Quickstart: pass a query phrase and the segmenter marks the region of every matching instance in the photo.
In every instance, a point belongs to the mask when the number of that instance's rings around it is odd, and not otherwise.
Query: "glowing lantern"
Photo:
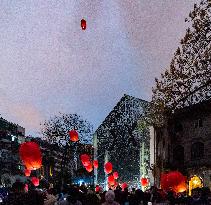
[[[106,174],[110,174],[112,171],[112,166],[111,162],[107,162],[104,166],[104,171],[105,169]]]
[[[83,154],[80,156],[82,164],[86,167],[87,166],[91,163],[90,160],[90,159],[89,155],[85,154]]]
[[[95,188],[95,192],[100,192],[101,188],[98,184]]]
[[[128,187],[127,183],[123,183],[121,187],[122,189],[123,190],[127,188]]]
[[[114,179],[118,179],[119,175],[118,177],[118,172],[115,172],[113,173]]]
[[[98,166],[98,162],[99,161],[95,160],[93,162],[94,169],[95,167],[97,170]]]
[[[21,143],[19,150],[20,157],[27,169],[31,170],[35,170],[40,168],[42,164],[42,155],[38,144],[34,142],[26,142],[22,144]]]
[[[114,175],[109,175],[108,178],[108,182],[110,185],[114,185],[115,184],[115,180],[113,176]]]
[[[161,188],[166,191],[172,190],[178,193],[178,192],[182,192],[180,191],[186,189],[185,186],[186,188],[186,177],[181,174],[180,172],[176,171],[172,171],[168,173],[161,174],[161,179],[160,184],[161,182]]]
[[[31,181],[34,185],[35,186],[39,186],[39,179],[35,177],[33,177],[32,176]]]
[[[144,186],[148,186],[148,179],[146,178],[141,178],[141,185]]]
[[[82,30],[85,30],[86,28],[86,20],[82,19],[81,22],[81,26]]]
[[[92,164],[87,165],[89,166],[85,166],[85,168],[88,172],[92,172],[93,168]]]
[[[74,142],[78,141],[79,139],[79,137],[77,131],[73,130],[72,130],[70,131],[69,132],[70,140]]]
[[[31,170],[25,169],[24,174],[25,172],[25,176],[30,176],[31,174]]]

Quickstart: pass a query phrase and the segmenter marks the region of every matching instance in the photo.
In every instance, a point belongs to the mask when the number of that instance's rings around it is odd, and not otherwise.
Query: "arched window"
[[[196,160],[194,159],[199,159],[203,157],[204,157],[204,144],[201,142],[196,142],[192,144],[191,149],[191,159]]]
[[[175,162],[184,163],[184,147],[180,145],[179,145],[175,147],[173,151],[173,159]]]

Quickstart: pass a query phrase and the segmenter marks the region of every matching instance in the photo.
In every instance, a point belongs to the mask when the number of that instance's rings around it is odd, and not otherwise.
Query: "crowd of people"
[[[170,191],[167,193],[155,187],[152,187],[144,192],[142,190],[133,188],[129,191],[126,187],[123,191],[120,186],[114,190],[110,190],[106,191],[100,190],[96,191],[93,187],[88,188],[84,185],[80,186],[72,186],[66,187],[61,191],[54,188],[49,188],[49,186],[46,186],[41,189],[36,188],[30,183],[26,190],[26,185],[21,182],[15,182],[10,190],[8,194],[0,204],[3,205],[138,205],[161,204],[165,204],[174,205],[178,204],[183,205],[206,205],[211,204],[210,197],[209,199],[210,193],[209,189],[196,189],[192,191],[192,197],[188,196],[184,193],[176,194],[174,192]]]

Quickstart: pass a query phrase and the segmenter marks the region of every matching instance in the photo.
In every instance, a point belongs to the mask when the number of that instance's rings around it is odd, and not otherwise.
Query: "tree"
[[[60,113],[60,114],[52,117],[48,120],[47,120],[42,124],[41,125],[41,131],[43,135],[43,138],[49,142],[50,143],[54,143],[59,145],[59,146],[64,148],[63,157],[61,165],[61,177],[63,181],[64,177],[64,174],[68,172],[67,171],[66,166],[68,161],[72,162],[71,165],[74,166],[74,159],[77,158],[77,152],[78,142],[74,143],[70,141],[69,132],[69,131],[73,129],[77,131],[79,135],[79,141],[80,143],[85,144],[91,143],[92,139],[93,132],[93,128],[91,124],[85,120],[82,119],[79,115],[75,114],[64,114]]]
[[[161,80],[155,79],[156,84],[152,91],[153,91],[151,112],[151,118],[156,126],[161,126],[164,122],[166,116],[175,112],[175,110],[210,99],[211,95],[211,2],[208,0],[202,0],[199,4],[195,4],[192,12],[190,12],[189,17],[185,20],[191,24],[191,27],[186,30],[186,33],[174,55],[169,67],[165,72],[161,74]]]

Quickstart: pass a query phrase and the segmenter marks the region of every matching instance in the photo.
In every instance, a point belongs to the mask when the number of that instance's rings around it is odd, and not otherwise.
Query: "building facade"
[[[162,128],[155,128],[154,132],[155,140],[155,155],[156,157],[154,167],[154,172],[157,185],[159,185],[159,181],[160,173],[169,170],[178,170],[182,172],[189,180],[194,176],[198,176],[202,181],[203,185],[211,188],[211,100],[205,101],[199,104],[196,104],[176,111],[172,117],[165,124]]]
[[[126,95],[124,95],[114,108],[105,119],[95,132],[94,135],[94,158],[98,160],[99,164],[99,168],[95,172],[95,184],[102,184],[106,189],[107,185],[107,176],[104,171],[104,164],[108,161],[112,163],[113,167],[113,171],[117,171],[119,173],[119,177],[118,182],[121,183],[126,182],[130,185],[135,186],[140,186],[140,177],[148,177],[149,163],[149,129],[146,125],[145,116],[145,112],[149,106],[148,102],[143,100]]]

